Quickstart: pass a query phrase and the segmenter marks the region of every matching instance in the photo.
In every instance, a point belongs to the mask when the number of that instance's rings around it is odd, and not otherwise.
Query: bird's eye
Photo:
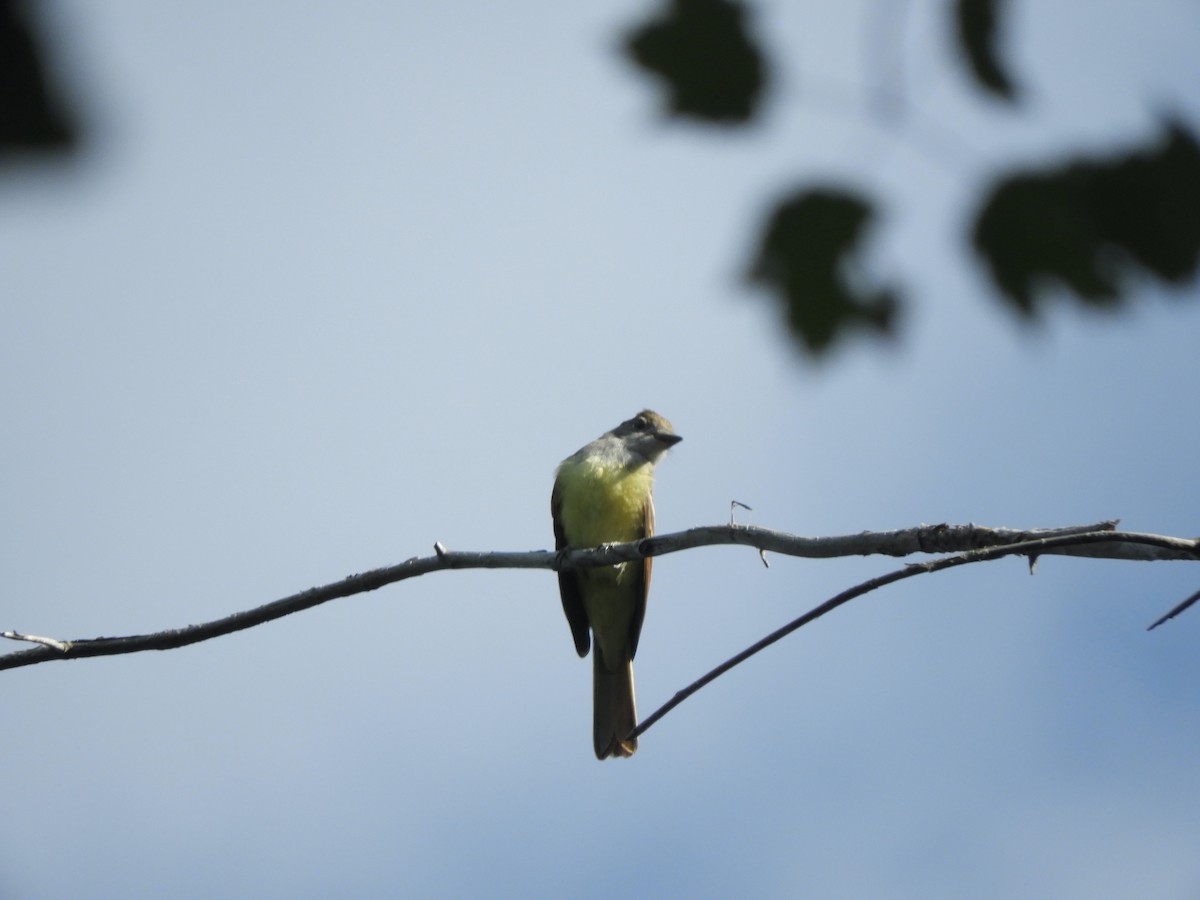
[[[634,419],[634,425],[637,430],[642,431],[647,430],[649,426],[648,420],[644,416],[639,416]]]

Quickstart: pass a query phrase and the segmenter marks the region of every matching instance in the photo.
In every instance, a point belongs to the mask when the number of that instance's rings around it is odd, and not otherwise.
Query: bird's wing
[[[646,556],[637,572],[635,587],[636,604],[630,627],[630,659],[635,656],[645,614],[648,592],[651,578],[652,558]],[[655,517],[652,495],[648,494],[643,509],[643,526],[638,540],[654,535]],[[638,563],[630,563],[632,567]]]
[[[590,646],[589,624],[583,602],[578,570],[558,572],[558,579],[563,609],[571,630],[577,652],[580,657],[586,656]],[[565,536],[561,522],[561,496],[557,479],[552,492],[551,509],[555,534],[556,550],[562,550],[569,546]],[[640,620],[638,626],[640,631]]]

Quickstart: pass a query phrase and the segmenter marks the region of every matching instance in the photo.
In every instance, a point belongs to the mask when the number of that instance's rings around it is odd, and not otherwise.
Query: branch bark
[[[711,545],[742,545],[783,555],[811,558],[876,555],[900,557],[918,553],[947,553],[1026,544],[1019,552],[1034,558],[1047,553],[1131,560],[1200,559],[1200,540],[1115,531],[1115,520],[1092,524],[1053,529],[1018,530],[967,525],[925,525],[897,531],[813,538],[752,526],[726,525],[701,527],[627,543],[580,550],[515,552],[453,552],[437,543],[434,556],[409,559],[397,565],[376,569],[205,623],[139,635],[68,640],[28,636],[14,630],[0,633],[0,637],[38,643],[37,647],[0,656],[0,670],[59,660],[173,649],[250,628],[337,599],[371,591],[432,572],[456,569],[561,569],[609,565]]]

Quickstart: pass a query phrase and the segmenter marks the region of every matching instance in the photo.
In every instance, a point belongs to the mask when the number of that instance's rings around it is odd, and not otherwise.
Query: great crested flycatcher
[[[557,548],[583,548],[642,539],[654,533],[653,468],[666,450],[681,440],[664,417],[645,409],[565,459],[558,468],[550,503]],[[638,741],[626,737],[636,726],[632,664],[644,618],[652,560],[647,560],[559,572],[558,578],[562,603],[580,657],[589,652],[589,628],[596,641],[593,656],[594,748],[598,760],[611,756],[629,757],[636,751]]]

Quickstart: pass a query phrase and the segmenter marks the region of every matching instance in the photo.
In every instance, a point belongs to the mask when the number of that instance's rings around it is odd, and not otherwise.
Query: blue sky
[[[1029,100],[1016,112],[976,97],[944,41],[943,4],[912,3],[897,32],[907,115],[891,125],[866,109],[872,4],[761,3],[757,20],[779,65],[763,124],[737,135],[659,121],[655,91],[619,59],[618,33],[647,14],[639,3],[385,4],[62,2],[43,4],[91,136],[75,165],[10,165],[0,183],[0,406],[5,422],[0,627],[69,638],[141,632],[199,622],[445,546],[516,550],[550,547],[549,492],[557,461],[644,405],[666,414],[685,438],[658,470],[659,530],[725,521],[731,498],[755,507],[743,520],[808,535],[892,529],[933,521],[1039,528],[1119,517],[1130,530],[1197,534],[1195,365],[1200,291],[1138,285],[1135,305],[1117,317],[1056,305],[1033,327],[1012,321],[983,281],[959,234],[981,184],[1008,164],[1144,140],[1164,109],[1200,123],[1195,8],[1181,3],[1014,3],[1010,58]],[[590,663],[576,659],[550,572],[443,572],[180,651],[37,666],[3,673],[5,815],[0,817],[0,897],[97,897],[688,896],[831,897],[1196,897],[1199,892],[1200,612],[1146,635],[1145,625],[1197,588],[1194,566],[1044,559],[1034,577],[1013,560],[916,579],[852,603],[712,684],[648,731],[634,760],[599,764],[590,753]],[[741,281],[757,225],[773,196],[819,179],[876,191],[886,212],[872,244],[872,270],[904,278],[909,305],[898,343],[856,342],[815,366],[787,345],[775,309]],[[639,708],[646,714],[708,668],[837,591],[900,564],[882,559],[760,561],[747,549],[709,548],[659,559],[637,663]]]

